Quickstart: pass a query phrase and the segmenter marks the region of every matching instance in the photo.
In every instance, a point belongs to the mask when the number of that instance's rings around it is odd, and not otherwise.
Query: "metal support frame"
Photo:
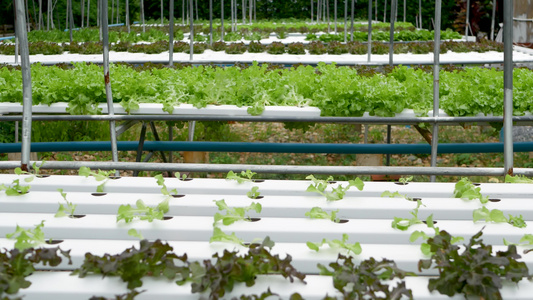
[[[16,28],[16,32],[19,38],[21,57],[21,64],[23,84],[23,109],[22,132],[22,143],[20,168],[24,171],[28,171],[30,167],[31,136],[32,116],[32,90],[31,73],[29,55],[29,48],[26,27],[26,19],[24,11],[24,5],[23,0],[15,0],[15,8],[16,12],[15,16]]]
[[[504,0],[504,49],[504,128],[504,167],[506,174],[513,175],[513,155],[513,114],[513,62],[513,0]]]
[[[397,0],[392,0],[391,3],[390,26],[390,30],[389,53],[389,64],[391,67],[394,66],[393,55],[394,57],[394,31],[396,18],[396,14],[395,13],[397,4]],[[388,125],[387,126],[387,144],[390,144],[391,142],[392,129],[390,124]],[[386,165],[389,166],[391,157],[389,153],[386,156]],[[370,40],[371,32],[369,32],[369,46],[371,42]],[[385,3],[385,9],[386,7],[386,1]],[[371,51],[369,51],[370,55]]]
[[[193,4],[193,0],[189,0],[189,5],[190,5],[189,9],[190,29],[190,55],[189,57],[191,62],[193,60],[194,40],[194,23],[193,25],[194,19]]]
[[[466,12],[465,27],[465,40],[468,40],[470,23],[469,19],[471,18],[469,17],[470,11],[470,0],[467,0]],[[503,0],[506,1],[508,0]]]
[[[212,0],[209,0],[209,24],[210,30],[209,41],[209,45],[212,46],[213,42],[213,5]]]
[[[127,28],[127,32],[130,33],[131,30],[130,25],[129,8],[129,0],[125,0],[125,18]]]
[[[172,67],[174,62],[173,63],[174,45],[174,0],[169,0],[169,66]]]
[[[367,60],[370,64],[371,61],[372,51],[372,1],[369,1],[368,6],[368,39],[367,48]],[[352,23],[353,21],[353,1],[352,3]],[[352,35],[353,37],[353,32]]]
[[[143,149],[146,135],[146,126],[147,128],[146,122],[143,122],[139,139],[139,143],[137,148],[136,163],[141,162]],[[161,141],[158,133],[154,123],[150,120],[150,128],[156,141]],[[169,160],[167,160],[165,153],[161,150],[159,150],[163,163],[169,163]],[[149,161],[153,155],[154,150],[151,150],[149,154],[144,158],[143,162]],[[138,176],[139,170],[134,170],[133,176]],[[167,176],[173,176],[170,171]]]
[[[348,0],[344,0],[344,34],[344,41],[346,44],[347,40],[347,36],[348,18],[347,14],[348,8]]]
[[[435,5],[435,19],[434,42],[434,54],[433,77],[433,117],[439,117],[440,95],[439,91],[440,85],[440,73],[440,48],[441,18],[442,0],[436,0]],[[431,153],[431,166],[435,168],[437,164],[437,160],[439,137],[439,124],[435,122],[432,126]],[[434,182],[436,179],[435,175],[430,176],[430,181]]]
[[[108,112],[108,116],[114,116],[114,112],[113,99],[111,85],[110,81],[109,58],[109,43],[108,20],[108,13],[107,9],[102,9],[101,12],[103,40],[103,63],[105,88],[107,104]],[[112,150],[112,159],[114,162],[118,162],[118,156],[117,141],[115,125],[115,120],[109,121],[110,127],[110,134]],[[102,0],[103,7],[107,7],[107,0]],[[115,176],[119,176],[118,170]]]
[[[353,41],[354,31],[354,18],[355,4],[355,0],[351,0],[351,21],[350,30],[351,34],[350,41]],[[370,3],[372,2],[370,1],[369,1]]]
[[[497,3],[496,5],[496,0],[493,0],[492,5],[492,10],[491,25],[490,40],[494,41],[495,25],[496,13],[496,9]]]
[[[221,0],[221,41],[224,41],[224,0]]]

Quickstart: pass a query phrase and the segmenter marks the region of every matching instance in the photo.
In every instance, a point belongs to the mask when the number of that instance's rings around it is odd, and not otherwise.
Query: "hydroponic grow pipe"
[[[513,174],[513,134],[512,130],[513,124],[512,120],[513,112],[513,63],[512,65],[513,57],[513,0],[505,0],[504,3],[504,145],[505,143],[504,152],[504,166],[506,173],[512,176]]]
[[[22,143],[20,168],[24,171],[28,171],[30,158],[31,136],[32,114],[32,96],[31,69],[29,57],[29,50],[27,33],[26,28],[26,22],[24,10],[25,8],[22,0],[15,0],[16,20],[16,30],[20,43],[22,76],[23,82],[23,104],[22,127]]]
[[[317,143],[274,143],[242,142],[203,142],[181,141],[145,141],[143,135],[147,128],[144,122],[142,129],[140,141],[117,141],[118,151],[193,151],[216,152],[242,152],[265,153],[322,153],[345,154],[431,154],[431,146],[427,144],[339,144]],[[107,141],[95,141],[93,142],[34,142],[31,146],[31,152],[61,152],[84,151],[111,151],[111,143]],[[469,153],[502,153],[504,149],[504,143],[446,143],[439,145],[439,153],[444,154]],[[0,143],[0,153],[18,153],[21,149],[21,143]],[[515,152],[533,152],[533,142],[515,142]]]
[[[103,63],[104,75],[106,98],[107,102],[108,114],[110,117],[114,116],[114,111],[112,91],[110,81],[109,54],[109,41],[108,18],[108,13],[107,9],[102,9],[102,24],[101,22],[103,37]],[[111,146],[112,156],[112,160],[117,163],[118,159],[117,140],[116,134],[115,120],[109,120],[110,130]],[[103,7],[107,8],[108,4],[107,0],[102,0]]]
[[[434,42],[434,54],[433,77],[433,117],[439,117],[440,95],[439,93],[440,83],[439,79],[440,75],[440,42],[441,34],[440,36],[441,20],[441,0],[435,0],[435,19]],[[436,168],[437,162],[437,158],[439,143],[439,124],[435,122],[432,126],[431,153],[431,166]],[[431,183],[437,181],[433,174],[430,178]]]
[[[342,175],[431,175],[454,176],[503,176],[506,174],[503,168],[475,168],[453,167],[412,167],[356,166],[305,166],[283,165],[256,165],[234,164],[201,164],[179,163],[152,163],[130,162],[91,162],[69,161],[46,161],[43,165],[43,161],[35,161],[36,165],[43,169],[66,169],[77,170],[83,166],[93,169],[108,170],[126,170],[149,171],[174,172],[207,172],[226,173],[231,170],[237,172],[249,170],[258,173],[287,174],[319,174]],[[0,164],[0,169],[13,169],[19,166],[18,162],[14,161],[2,161]],[[529,176],[533,176],[533,169],[529,168],[516,168],[515,174]]]
[[[157,121],[225,121],[248,122],[303,122],[326,123],[376,124],[383,125],[400,125],[424,123],[462,124],[463,123],[503,123],[503,117],[402,117],[303,117],[281,116],[277,117],[216,115],[179,115],[115,115],[111,116],[107,115],[33,115],[33,120],[47,121],[58,120],[67,121],[71,120],[104,121],[108,121],[112,120],[119,121],[134,120]],[[533,123],[533,116],[513,116],[512,122],[525,125]],[[0,115],[0,121],[19,121],[23,120],[23,116],[19,115]]]

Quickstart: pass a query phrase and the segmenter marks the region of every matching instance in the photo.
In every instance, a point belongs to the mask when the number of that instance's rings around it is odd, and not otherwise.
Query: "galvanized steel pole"
[[[389,64],[392,68],[393,65],[394,43],[394,30],[395,18],[394,13],[396,6],[397,0],[392,0],[391,2],[391,6],[390,25],[390,31],[389,50]]]
[[[344,41],[346,44],[347,40],[347,33],[348,21],[347,17],[348,5],[348,0],[345,0],[344,13]]]
[[[108,20],[108,14],[107,9],[102,9],[102,18],[103,48],[103,59],[104,77],[106,96],[108,111],[108,115],[114,116],[114,112],[113,99],[110,80],[109,59],[109,43]],[[115,122],[113,119],[110,123],[110,132],[111,144],[112,156],[113,162],[118,162],[118,153],[116,131],[115,126]],[[102,0],[103,8],[107,8],[108,4],[107,0]],[[118,170],[117,175],[118,177]]]
[[[504,50],[504,168],[506,174],[513,175],[513,124],[512,120],[513,116],[513,35],[513,0],[504,0]]]
[[[492,5],[492,14],[491,27],[490,40],[494,41],[495,26],[496,10],[496,0],[493,0]]]
[[[30,167],[31,137],[32,115],[32,87],[28,40],[26,28],[26,20],[24,10],[24,5],[23,0],[15,0],[15,5],[16,15],[15,13],[16,31],[19,38],[21,57],[21,68],[23,83],[23,115],[22,128],[21,163],[20,168],[24,171],[28,171]]]
[[[403,11],[403,22],[406,22],[406,0],[404,0]]]
[[[73,41],[72,30],[74,25],[73,24],[73,19],[72,4],[72,0],[68,0],[69,2],[69,8],[68,12],[69,16],[69,33],[70,43],[74,42]]]
[[[190,61],[194,60],[193,59],[194,40],[194,23],[193,25],[194,19],[193,4],[193,0],[190,0],[189,3],[190,7],[189,9],[190,27]]]
[[[334,31],[336,35],[337,33],[337,8],[338,10],[337,4],[337,0],[334,0]]]
[[[355,4],[355,0],[351,0],[351,23],[350,27],[351,34],[350,41],[353,41],[354,29],[354,18]],[[369,2],[371,2],[370,0]]]
[[[442,0],[436,0],[435,5],[435,19],[434,42],[434,54],[433,77],[433,117],[437,118],[439,116],[440,100],[440,95],[439,91],[440,85],[440,48],[441,18]],[[439,131],[439,124],[434,122],[432,130],[431,151],[431,166],[436,168],[437,162],[438,149],[439,137],[438,135]],[[433,182],[437,181],[435,175],[430,175],[430,181]]]
[[[385,0],[384,3],[384,13],[383,22],[386,22],[386,18],[387,6],[387,0]]]
[[[314,5],[313,0],[311,0],[311,11],[310,9],[311,15],[311,24],[313,21],[313,12],[314,14],[313,7]]]
[[[221,0],[221,41],[224,41],[224,0]]]
[[[169,0],[169,66],[173,67],[173,59],[174,33],[174,0]]]
[[[127,30],[128,33],[130,33],[130,27],[129,4],[129,0],[126,0],[125,7],[125,15]]]
[[[368,8],[368,34],[367,53],[367,61],[370,62],[371,62],[371,58],[372,42],[372,1],[369,1]]]
[[[465,40],[469,41],[468,40],[469,22],[470,4],[470,0],[467,0],[466,12],[465,27]],[[507,0],[503,0],[505,1]]]
[[[422,25],[422,0],[419,0],[419,27],[421,30],[423,26]]]
[[[142,0],[140,0],[140,14],[142,25],[142,29],[144,33],[145,31],[145,16],[144,5],[144,1]]]

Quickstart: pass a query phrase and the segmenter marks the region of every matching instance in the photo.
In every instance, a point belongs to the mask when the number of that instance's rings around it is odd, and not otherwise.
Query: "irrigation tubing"
[[[262,153],[319,153],[342,154],[431,154],[431,146],[427,144],[338,144],[316,143],[275,143],[243,142],[164,141],[143,141],[142,151],[193,151],[216,152],[239,152]],[[31,144],[31,152],[63,152],[86,151],[111,151],[111,143],[107,141],[97,141],[95,142],[36,142]],[[439,148],[439,154],[476,153],[502,153],[504,149],[504,143],[440,143]],[[119,151],[137,151],[139,147],[139,141],[118,141],[117,145]],[[15,153],[21,151],[21,143],[0,143],[0,153]],[[514,152],[533,152],[533,142],[514,142]]]

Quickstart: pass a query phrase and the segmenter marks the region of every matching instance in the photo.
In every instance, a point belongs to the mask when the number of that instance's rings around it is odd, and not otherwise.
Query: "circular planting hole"
[[[63,242],[65,240],[56,240],[52,239],[52,240],[45,241],[46,244],[53,245],[59,244]]]
[[[244,246],[249,247],[253,245],[258,247],[261,246],[261,243],[243,243]]]
[[[328,184],[333,184],[337,183],[337,181],[328,181]]]
[[[178,180],[183,181],[191,181],[194,179],[192,178],[181,178]]]
[[[107,178],[114,180],[116,180],[122,178],[121,176],[110,176]]]
[[[398,182],[394,182],[394,184],[399,185],[407,185],[410,183],[405,182],[407,183]]]
[[[95,192],[90,194],[93,196],[103,196],[107,194],[108,193],[102,192]]]
[[[170,195],[174,198],[181,198],[186,196],[184,195],[179,194],[175,195]]]
[[[261,220],[261,218],[249,218],[249,221],[252,222],[257,222]]]
[[[80,214],[76,214],[74,215],[69,215],[69,218],[76,219],[84,218],[86,215]]]
[[[412,201],[414,201],[423,200],[421,198],[415,197],[410,199],[412,199]]]
[[[264,197],[264,196],[250,197],[249,195],[248,198],[253,199],[263,199]]]
[[[488,200],[491,202],[500,202],[501,200],[502,199],[493,198]]]
[[[347,223],[350,221],[347,219],[340,219],[339,222],[336,223],[342,224]]]
[[[173,216],[164,216],[163,219],[164,221],[173,219]]]
[[[433,224],[437,224],[438,222],[434,220],[433,219]],[[427,225],[427,221],[423,220],[425,221],[422,221],[423,223]]]
[[[480,186],[482,184],[478,183],[473,183],[474,186]]]
[[[261,183],[266,181],[262,179],[261,179],[252,179],[252,182],[257,183]]]
[[[46,178],[50,177],[50,175],[34,175],[38,178]]]

